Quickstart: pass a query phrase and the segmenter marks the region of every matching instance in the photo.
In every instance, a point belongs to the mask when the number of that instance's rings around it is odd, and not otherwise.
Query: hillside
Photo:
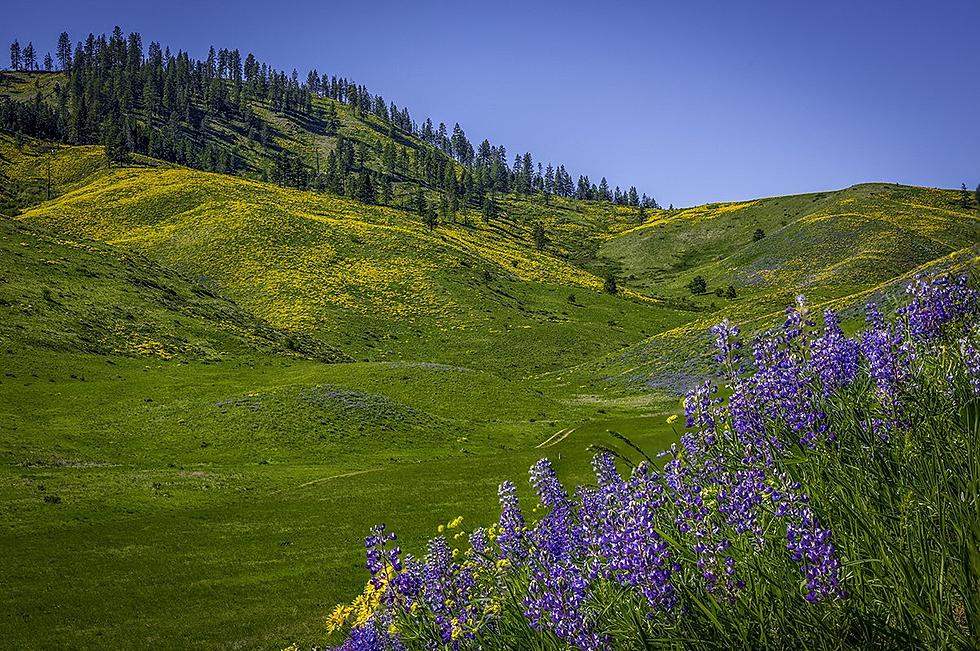
[[[580,361],[630,342],[650,330],[688,317],[647,301],[627,290],[615,298],[602,293],[602,279],[557,257],[533,249],[518,223],[500,221],[500,225],[479,228],[453,224],[431,229],[402,212],[336,197],[310,194],[230,177],[181,169],[126,168],[102,176],[89,185],[22,213],[17,219],[59,231],[135,250],[208,282],[274,326],[315,334],[357,357],[376,361],[406,358],[465,364],[471,358],[486,360],[492,368],[522,373],[553,369],[568,360]],[[620,335],[614,341],[598,336],[610,327]]]
[[[838,191],[760,199],[748,202],[709,205],[663,213],[655,219],[606,240],[598,254],[618,266],[626,284],[639,291],[674,297],[690,294],[687,286],[696,275],[706,279],[708,293],[698,300],[709,300],[720,308],[576,369],[570,374],[577,382],[597,384],[607,391],[679,393],[692,384],[711,366],[709,327],[725,316],[747,328],[769,327],[800,292],[807,296],[815,315],[831,308],[853,322],[862,319],[865,303],[896,295],[915,273],[975,273],[980,252],[980,212],[962,207],[960,192],[886,184],[864,184]],[[739,298],[732,302],[714,295],[715,289],[735,286]],[[758,228],[766,235],[757,240],[752,237]]]
[[[625,448],[606,431],[622,432],[653,453],[677,440],[667,420],[685,391],[710,372],[707,328],[729,316],[751,333],[772,326],[801,290],[816,311],[828,306],[842,311],[851,330],[867,300],[893,297],[915,272],[977,270],[978,212],[949,190],[873,184],[820,193],[666,210],[546,186],[499,162],[461,161],[415,127],[323,91],[306,92],[286,82],[297,94],[290,102],[255,88],[246,102],[209,107],[202,87],[193,86],[184,120],[120,112],[139,140],[146,126],[179,135],[187,150],[113,156],[114,144],[55,144],[36,128],[0,133],[3,217],[0,223],[0,432],[0,514],[8,524],[0,536],[0,571],[14,586],[0,598],[0,628],[21,645],[93,647],[274,647],[322,642],[324,610],[361,590],[362,538],[382,512],[408,549],[430,537],[448,512],[480,523],[495,516],[495,486],[547,453],[568,482],[585,481],[591,445]],[[33,101],[55,114],[64,73],[16,73],[2,76],[8,118]],[[218,77],[207,88],[237,93],[235,80]],[[687,285],[700,275],[707,292],[693,295]],[[344,169],[342,183],[327,168],[331,158]]]
[[[5,313],[0,326],[0,345],[12,349],[176,359],[215,360],[244,351],[262,351],[334,362],[351,360],[345,354],[306,334],[274,328],[239,308],[234,302],[199,283],[134,253],[126,253],[100,243],[74,239],[4,219],[0,221],[0,250],[7,262],[3,265],[0,286],[0,305]]]
[[[761,199],[744,203],[714,204],[658,214],[656,218],[604,243],[599,254],[620,264],[623,273],[636,288],[683,287],[695,274],[705,277],[711,289],[719,285],[755,288],[794,286],[799,288],[878,284],[942,256],[975,244],[980,236],[980,217],[975,210],[962,208],[959,192],[883,184],[863,184],[839,191]],[[765,237],[754,242],[755,229],[761,229]]]

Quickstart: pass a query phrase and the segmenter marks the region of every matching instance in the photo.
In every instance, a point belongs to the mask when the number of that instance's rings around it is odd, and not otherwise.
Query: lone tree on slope
[[[431,230],[433,230],[437,227],[439,223],[437,209],[436,205],[433,203],[425,213],[423,220],[424,224]]]
[[[699,294],[704,294],[707,290],[707,285],[705,279],[699,275],[694,277],[688,285],[688,287],[692,294],[698,295]]]
[[[545,231],[543,226],[540,222],[536,222],[534,227],[533,236],[536,250],[543,250],[547,243]]]
[[[614,274],[609,274],[606,278],[604,282],[604,291],[609,294],[614,295],[618,293],[618,288],[616,280]]]
[[[103,142],[108,166],[112,167],[113,163],[124,163],[128,161],[128,152],[123,134],[119,127],[113,119],[107,118],[103,124]]]

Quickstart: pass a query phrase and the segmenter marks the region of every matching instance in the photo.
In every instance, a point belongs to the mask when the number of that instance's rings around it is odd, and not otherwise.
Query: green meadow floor
[[[0,629],[7,648],[281,648],[294,641],[307,645],[325,642],[324,618],[336,602],[352,598],[364,585],[363,539],[371,525],[384,521],[407,550],[419,551],[441,523],[461,514],[469,527],[490,522],[497,516],[496,489],[501,479],[514,479],[531,505],[526,479],[527,468],[542,455],[552,459],[568,482],[587,481],[591,443],[612,444],[607,428],[626,434],[651,452],[665,448],[675,436],[662,414],[603,408],[545,395],[477,372],[431,365],[381,364],[330,365],[268,356],[217,364],[163,362],[117,357],[52,355],[23,361],[8,353],[0,386],[0,426],[3,443],[0,471],[0,577]],[[325,419],[324,395],[341,405],[335,417]],[[419,426],[391,427],[415,417]]]

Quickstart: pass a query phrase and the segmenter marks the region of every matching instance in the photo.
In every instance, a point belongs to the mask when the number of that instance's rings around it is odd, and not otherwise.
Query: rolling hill
[[[6,638],[23,645],[90,647],[271,647],[322,641],[325,609],[360,591],[361,543],[377,512],[387,513],[408,548],[429,537],[448,511],[482,522],[495,513],[494,488],[546,452],[569,481],[582,480],[591,443],[617,447],[605,430],[623,432],[653,452],[677,439],[665,419],[686,389],[704,376],[707,327],[728,316],[758,331],[777,323],[786,304],[802,290],[815,306],[842,310],[852,326],[868,298],[893,295],[918,271],[975,271],[980,253],[978,212],[949,190],[868,183],[837,191],[665,210],[541,193],[488,190],[497,212],[489,220],[479,202],[465,202],[433,224],[412,203],[419,186],[431,208],[450,192],[407,165],[396,172],[392,201],[365,203],[311,183],[301,188],[267,181],[284,151],[312,170],[337,150],[340,135],[365,151],[361,167],[382,175],[391,143],[423,158],[434,146],[342,101],[315,96],[310,111],[275,111],[269,99],[251,101],[252,123],[226,112],[209,113],[188,138],[238,153],[243,163],[229,175],[139,155],[109,165],[104,146],[59,144],[23,133],[0,133],[3,216],[0,220],[0,463],[2,574],[12,586],[0,599]],[[20,101],[53,100],[59,74],[12,73],[0,93]],[[700,275],[708,292],[693,296],[687,285]],[[340,124],[327,136],[323,119],[332,109]],[[732,286],[735,299],[714,293]],[[269,140],[253,137],[263,124]]]

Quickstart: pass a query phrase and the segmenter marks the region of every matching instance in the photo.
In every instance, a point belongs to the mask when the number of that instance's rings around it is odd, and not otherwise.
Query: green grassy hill
[[[452,224],[429,229],[406,212],[214,174],[176,168],[123,168],[21,214],[18,219],[62,233],[99,240],[139,252],[207,282],[274,326],[314,334],[360,359],[434,361],[461,365],[478,358],[482,366],[512,375],[540,372],[609,352],[653,331],[690,318],[626,290],[616,298],[603,293],[601,278],[560,258],[529,246],[517,222],[501,222],[493,227]]]
[[[878,284],[935,259],[977,243],[980,232],[980,217],[975,210],[962,208],[958,192],[884,184],[863,184],[840,191],[764,199],[742,203],[712,204],[668,213],[603,243],[601,255],[619,263],[623,272],[637,288],[681,289],[696,274],[706,278],[710,291],[719,285],[751,288],[816,287]],[[754,242],[755,229],[762,229],[766,237]]]
[[[448,512],[484,522],[495,514],[494,487],[504,478],[520,479],[534,460],[548,454],[570,482],[584,479],[590,443],[611,444],[606,429],[624,432],[653,452],[677,436],[664,419],[685,389],[700,378],[707,327],[728,315],[751,328],[770,327],[799,290],[856,318],[867,298],[898,291],[912,273],[930,269],[975,270],[978,257],[977,212],[960,207],[953,191],[868,184],[834,192],[645,213],[603,202],[511,195],[499,195],[500,216],[489,224],[469,208],[432,230],[414,212],[142,159],[109,169],[99,147],[60,147],[0,135],[8,218],[0,222],[0,497],[2,573],[12,587],[0,597],[0,628],[21,646],[124,647],[279,647],[322,642],[327,608],[359,591],[363,578],[359,544],[377,513],[385,513],[408,549],[428,538]],[[299,147],[308,131],[270,115],[278,130]],[[707,279],[709,293],[693,297],[685,286],[697,274]],[[539,251],[531,232],[543,223],[549,241]],[[603,278],[614,271],[619,293],[603,292]],[[735,300],[712,293],[732,284]],[[48,200],[48,160],[54,172]]]
[[[629,287],[667,299],[691,295],[687,286],[696,275],[706,278],[708,293],[690,299],[710,312],[573,370],[574,381],[597,383],[607,391],[660,391],[670,394],[685,390],[710,364],[708,327],[727,316],[749,330],[771,327],[798,293],[806,294],[816,314],[828,308],[842,312],[846,319],[860,320],[865,303],[901,291],[914,274],[975,272],[980,251],[980,212],[964,208],[956,191],[885,184],[863,184],[839,191],[771,198],[739,203],[713,204],[664,213],[654,220],[604,241],[599,254],[618,265]],[[733,285],[739,298],[730,300],[716,296],[713,291]],[[766,236],[755,241],[753,234],[760,228]]]

